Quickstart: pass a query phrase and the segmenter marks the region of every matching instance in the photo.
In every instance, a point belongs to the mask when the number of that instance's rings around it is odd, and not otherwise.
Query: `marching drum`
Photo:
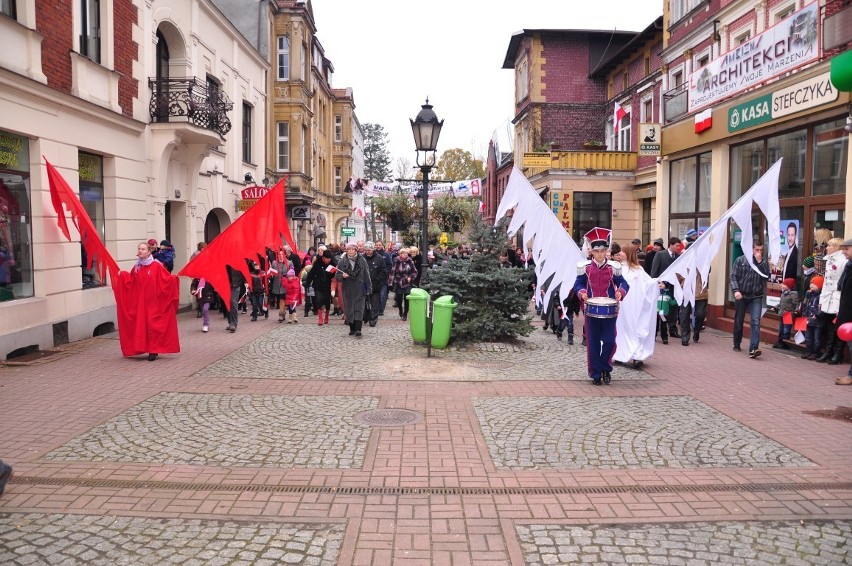
[[[607,297],[588,297],[585,302],[585,316],[593,318],[616,318],[618,313],[618,300]]]

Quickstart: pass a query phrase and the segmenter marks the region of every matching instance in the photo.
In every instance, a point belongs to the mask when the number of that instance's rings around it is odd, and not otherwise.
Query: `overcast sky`
[[[387,133],[394,175],[396,158],[402,156],[414,161],[415,151],[409,120],[414,118],[427,96],[439,118],[445,120],[437,152],[460,147],[483,159],[493,132],[499,129],[506,140],[506,124],[513,116],[513,70],[501,68],[511,36],[522,29],[584,29],[641,31],[662,14],[663,0],[434,0],[427,2],[412,2],[408,0],[312,0],[318,38],[335,69],[332,81],[335,88],[353,87],[357,116],[361,123],[379,123]]]

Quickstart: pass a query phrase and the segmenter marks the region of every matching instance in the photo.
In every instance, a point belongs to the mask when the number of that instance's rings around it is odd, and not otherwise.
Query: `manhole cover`
[[[809,411],[804,411],[804,414],[826,418],[838,420],[845,422],[852,423],[852,408],[848,407],[842,407],[842,406],[835,409],[828,409]]]
[[[354,417],[355,421],[369,426],[384,427],[402,426],[421,422],[423,417],[420,413],[414,411],[403,409],[376,409],[359,413]]]

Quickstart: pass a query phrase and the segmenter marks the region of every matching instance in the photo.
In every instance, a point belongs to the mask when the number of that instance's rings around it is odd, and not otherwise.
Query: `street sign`
[[[346,237],[355,236],[356,232],[356,228],[354,227],[341,227],[341,236]]]

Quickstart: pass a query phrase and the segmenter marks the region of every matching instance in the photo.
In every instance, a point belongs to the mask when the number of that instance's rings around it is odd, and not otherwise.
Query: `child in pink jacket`
[[[297,306],[303,303],[301,295],[302,291],[301,280],[296,275],[294,269],[289,269],[283,282],[283,285],[286,290],[286,304],[289,315],[288,323],[297,323]]]

